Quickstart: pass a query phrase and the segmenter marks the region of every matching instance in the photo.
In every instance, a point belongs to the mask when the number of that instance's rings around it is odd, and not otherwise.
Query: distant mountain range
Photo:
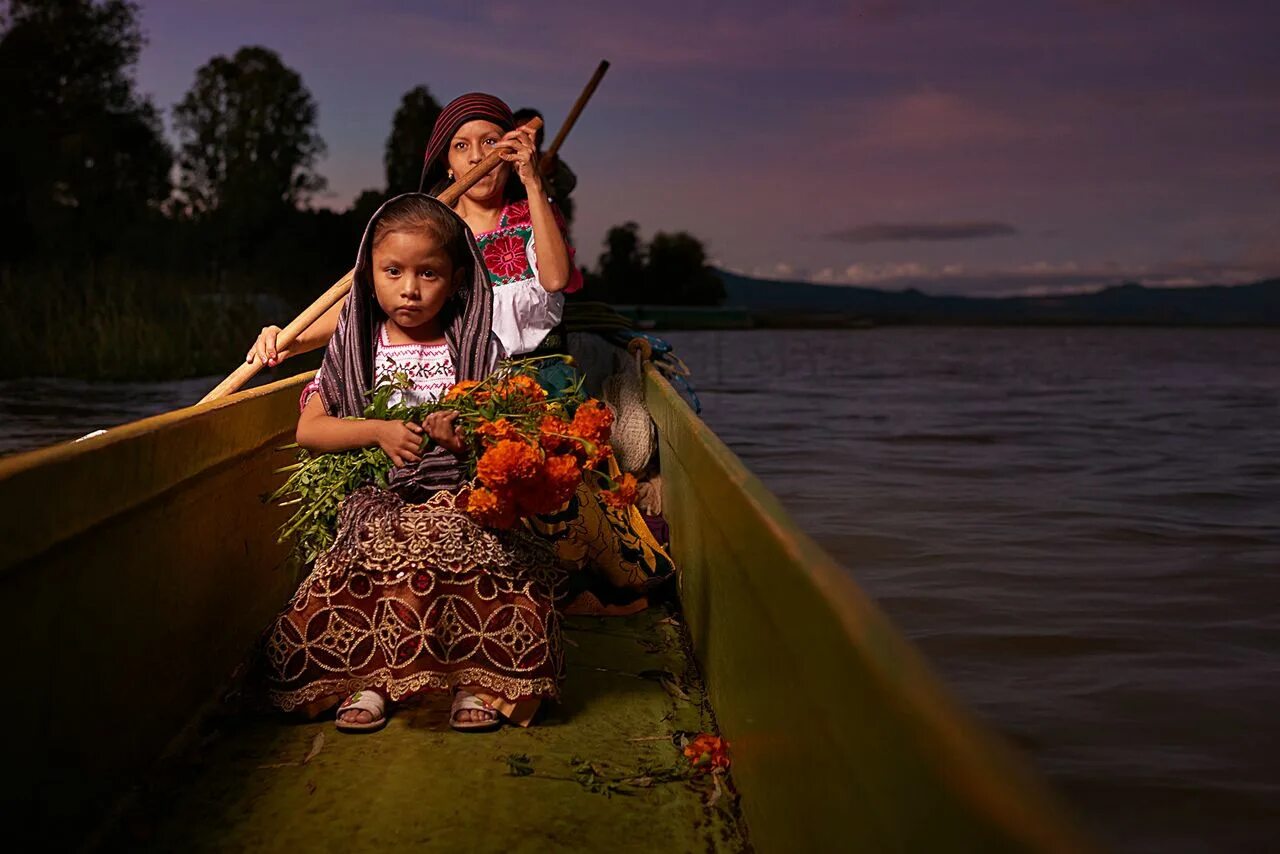
[[[1042,324],[1228,325],[1280,325],[1280,278],[1250,284],[1226,286],[1148,287],[1130,282],[1090,293],[1049,296],[988,298],[929,294],[913,289],[900,291],[759,279],[719,271],[726,290],[725,306],[745,307],[758,320],[785,326],[790,321],[820,325],[823,317],[867,320],[878,323],[1037,325]]]

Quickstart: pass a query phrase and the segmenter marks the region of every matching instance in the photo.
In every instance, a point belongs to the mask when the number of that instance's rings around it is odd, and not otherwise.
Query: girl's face
[[[491,153],[504,134],[500,127],[491,122],[483,120],[473,120],[461,126],[450,141],[447,158],[448,166],[452,171],[455,179],[459,179]],[[482,202],[501,196],[510,173],[510,165],[504,161],[466,192],[466,196],[473,201]]]
[[[421,329],[436,320],[446,302],[457,288],[454,266],[442,243],[431,233],[423,230],[387,232],[374,246],[372,255],[375,292],[379,304],[390,320],[405,330]]]

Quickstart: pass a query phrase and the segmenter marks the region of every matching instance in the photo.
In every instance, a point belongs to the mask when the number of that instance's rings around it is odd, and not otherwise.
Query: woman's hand
[[[457,455],[462,455],[466,448],[465,436],[460,428],[455,423],[458,416],[457,411],[438,411],[428,414],[424,421],[423,426],[427,435],[436,443]]]
[[[263,328],[254,344],[246,354],[246,362],[251,364],[257,361],[268,366],[274,366],[293,354],[289,348],[277,349],[277,341],[281,328],[272,324]]]
[[[529,195],[541,194],[542,178],[538,166],[539,157],[536,150],[534,132],[522,126],[504,135],[497,147],[504,150],[500,151],[500,157],[514,166],[517,174]]]
[[[370,422],[373,426],[373,436],[377,444],[391,459],[396,467],[419,461],[422,442],[423,427],[414,423],[388,420]]]

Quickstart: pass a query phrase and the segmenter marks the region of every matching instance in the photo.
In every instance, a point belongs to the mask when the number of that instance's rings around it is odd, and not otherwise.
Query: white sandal
[[[497,710],[476,696],[464,690],[458,690],[455,694],[450,713],[450,724],[453,729],[460,731],[489,731],[499,728],[502,724],[502,720]],[[458,713],[465,710],[480,711],[487,711],[492,717],[488,720],[476,720],[462,721],[457,718]]]
[[[348,732],[371,732],[382,728],[386,723],[385,702],[378,692],[368,689],[354,692],[338,708],[335,723],[338,730]],[[341,716],[345,711],[366,711],[373,718],[367,722],[344,721]]]

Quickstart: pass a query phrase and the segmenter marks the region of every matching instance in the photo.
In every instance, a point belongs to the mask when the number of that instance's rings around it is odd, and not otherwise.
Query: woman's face
[[[460,179],[492,152],[504,133],[498,125],[485,120],[473,120],[461,126],[450,141],[447,158],[448,165],[455,179]],[[466,196],[473,201],[482,202],[501,196],[510,173],[510,165],[504,161],[466,192]]]

